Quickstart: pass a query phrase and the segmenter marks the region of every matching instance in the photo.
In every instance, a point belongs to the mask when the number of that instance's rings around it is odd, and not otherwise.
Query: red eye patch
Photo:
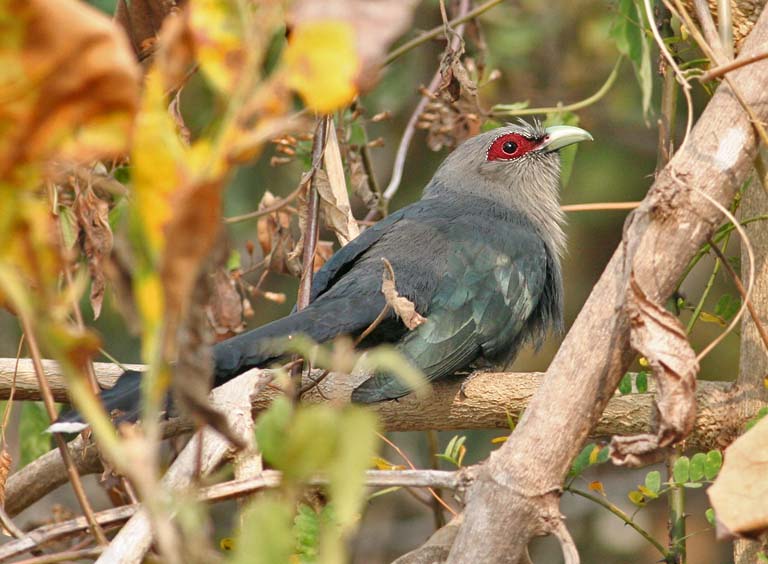
[[[509,160],[517,158],[529,152],[534,149],[540,144],[541,140],[532,140],[522,135],[515,133],[508,133],[497,137],[492,143],[487,152],[487,161],[504,160]]]

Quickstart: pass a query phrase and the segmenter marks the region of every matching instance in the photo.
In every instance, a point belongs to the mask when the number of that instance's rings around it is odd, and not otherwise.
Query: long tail
[[[265,366],[283,356],[284,345],[282,341],[290,335],[303,334],[318,342],[324,342],[343,334],[352,334],[362,331],[380,311],[380,304],[351,299],[347,300],[322,300],[314,303],[305,309],[217,344],[213,347],[214,359],[214,386],[219,386],[251,368]],[[141,395],[141,372],[127,370],[119,378],[114,387],[101,393],[100,397],[107,412],[120,411],[117,421],[136,421],[140,415]],[[63,412],[49,428],[48,432],[79,432],[88,426],[76,410]]]

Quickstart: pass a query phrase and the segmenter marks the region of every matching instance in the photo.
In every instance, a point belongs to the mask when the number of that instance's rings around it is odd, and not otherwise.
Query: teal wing
[[[427,321],[406,335],[397,347],[413,364],[421,370],[429,381],[433,381],[466,367],[478,357],[494,358],[506,353],[513,353],[525,336],[528,320],[538,305],[547,275],[547,255],[543,242],[532,233],[519,229],[505,237],[489,241],[470,237],[452,244],[450,254],[443,259],[447,261],[446,273],[439,283],[426,313]],[[392,375],[379,373],[354,390],[352,401],[367,403],[396,398],[408,394],[411,390]]]

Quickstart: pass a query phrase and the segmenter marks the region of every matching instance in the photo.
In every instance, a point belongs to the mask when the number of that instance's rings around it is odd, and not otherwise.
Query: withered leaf
[[[385,298],[386,303],[390,306],[406,327],[411,330],[426,322],[426,318],[418,313],[413,302],[402,296],[397,292],[394,270],[391,264],[386,258],[381,258],[385,265],[382,282],[382,292]]]
[[[685,438],[694,426],[696,413],[695,390],[699,366],[695,353],[688,342],[685,330],[679,320],[661,306],[649,299],[632,273],[626,306],[630,324],[630,342],[632,347],[647,359],[657,383],[658,393],[656,400],[658,415],[655,433],[630,437],[614,437],[611,444],[611,457],[614,463],[634,466],[641,465],[657,457],[657,450],[671,445]]]
[[[768,456],[768,417],[758,422],[755,426],[731,444],[725,451],[724,463],[715,482],[707,491],[717,519],[717,531],[719,537],[747,536],[754,537],[768,530]]]
[[[301,272],[300,260],[296,251],[297,243],[293,233],[292,224],[292,213],[282,209],[260,217],[257,223],[257,239],[264,255],[267,260],[268,268],[275,272],[298,276]],[[257,209],[262,210],[275,204],[278,200],[271,192],[266,191]]]
[[[217,338],[227,338],[241,332],[245,328],[244,317],[244,304],[243,299],[238,291],[236,282],[226,269],[217,269],[212,276],[213,290],[206,309],[209,321]]]
[[[329,228],[334,231],[342,247],[359,235],[359,228],[351,210],[347,189],[341,154],[335,128],[331,122],[327,135],[326,147],[323,155],[325,170],[325,175],[320,174],[315,181],[320,198],[320,210]]]
[[[73,206],[73,210],[78,223],[80,235],[79,242],[87,258],[91,282],[90,300],[95,319],[99,317],[103,301],[105,286],[105,263],[109,258],[113,245],[113,236],[109,222],[109,204],[105,201],[98,198],[91,187],[81,189],[76,186],[76,198]]]
[[[0,34],[5,38],[0,50],[0,59],[5,61],[0,78],[0,90],[13,104],[5,104],[0,116],[0,177],[6,177],[20,164],[36,162],[57,155],[76,160],[88,160],[119,153],[125,149],[133,117],[137,109],[140,85],[140,72],[125,38],[119,27],[98,11],[80,2],[65,0],[50,2],[42,0],[10,2],[7,13],[0,23]]]
[[[463,49],[447,52],[441,64],[441,81],[436,93],[428,95],[430,99],[420,117],[419,128],[427,130],[427,146],[436,151],[445,147],[453,148],[466,139],[479,133],[483,121],[487,113],[481,108],[477,91],[477,86],[469,70],[462,59]]]
[[[156,37],[162,27],[164,19],[176,8],[186,2],[182,1],[168,0],[118,0],[115,12],[115,19],[124,29],[129,38],[137,58],[144,59],[150,54],[155,43]]]

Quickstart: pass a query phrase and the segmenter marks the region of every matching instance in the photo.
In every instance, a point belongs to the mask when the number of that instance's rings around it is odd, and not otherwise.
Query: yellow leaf
[[[390,462],[382,457],[374,456],[372,460],[373,466],[380,470],[404,470],[405,466],[401,465],[397,465]]]
[[[605,497],[606,495],[602,482],[598,481],[593,481],[588,484],[588,489],[599,493]]]
[[[501,444],[507,441],[508,437],[509,436],[499,436],[501,437],[496,437],[492,439],[491,438],[491,443],[494,444]]]
[[[219,544],[220,548],[224,551],[231,551],[234,547],[234,539],[233,539],[229,537],[226,537],[221,539]]]
[[[241,17],[239,13],[236,0],[196,0],[190,4],[190,27],[194,38],[198,61],[203,74],[216,89],[223,93],[231,93],[240,78],[246,58]]]
[[[153,68],[148,74],[141,108],[136,123],[132,155],[134,196],[133,215],[155,261],[161,255],[165,247],[163,229],[172,216],[171,196],[174,191],[180,188],[184,181],[184,167],[186,150],[177,133],[173,119],[167,110],[162,80],[159,72]]]
[[[717,316],[704,311],[701,311],[699,318],[701,321],[709,323],[714,323],[722,326],[726,325],[725,321],[721,318]]]
[[[143,357],[149,361],[153,360],[156,347],[156,336],[163,318],[164,308],[163,288],[159,276],[154,273],[150,272],[135,277],[134,284],[134,290],[138,309],[143,321]]]
[[[284,55],[284,64],[288,85],[298,93],[310,109],[322,113],[329,113],[350,103],[357,94],[356,80],[360,69],[360,62],[356,49],[354,28],[347,22],[332,20],[301,22],[291,33]]]

